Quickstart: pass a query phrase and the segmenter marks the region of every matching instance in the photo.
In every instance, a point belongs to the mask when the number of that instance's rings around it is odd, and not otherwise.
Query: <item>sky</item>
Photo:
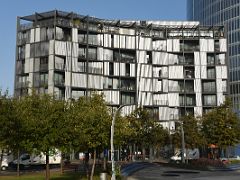
[[[186,0],[1,0],[0,5],[0,15],[1,19],[0,32],[0,88],[2,91],[9,90],[10,94],[13,94],[14,82],[15,57],[16,45],[16,16],[24,16],[32,14],[36,12],[43,12],[57,9],[62,11],[73,12],[83,15],[95,16],[99,18],[112,19],[139,20],[186,20]]]

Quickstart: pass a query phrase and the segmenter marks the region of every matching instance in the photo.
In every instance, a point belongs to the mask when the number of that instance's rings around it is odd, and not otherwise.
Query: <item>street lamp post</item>
[[[114,157],[114,130],[115,122],[117,114],[124,106],[129,106],[125,104],[126,105],[121,105],[115,112],[112,120],[111,133],[111,153],[112,169],[112,175],[111,180],[116,180],[115,164]]]

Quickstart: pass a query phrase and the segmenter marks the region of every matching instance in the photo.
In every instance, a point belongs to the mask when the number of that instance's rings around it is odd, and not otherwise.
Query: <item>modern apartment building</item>
[[[230,89],[230,93],[233,102],[233,106],[236,111],[240,116],[240,0],[188,0],[187,4],[188,6],[188,20],[194,20],[199,21],[203,25],[222,25],[226,26],[227,32],[228,42],[229,64],[229,69]]]
[[[117,107],[122,104],[132,104],[132,106],[126,106],[122,111],[127,114],[137,106],[142,106],[151,110],[156,118],[161,121],[172,120],[189,113],[199,116],[210,109],[223,103],[227,92],[227,78],[226,40],[223,26],[207,27],[201,27],[198,22],[146,21],[136,21],[108,20],[59,11],[51,11],[17,18],[17,27],[16,69],[15,82],[15,96],[21,96],[28,93],[33,89],[40,93],[54,93],[57,98],[62,99],[78,98],[82,96],[88,96],[92,93],[103,93],[107,102],[113,107]]]

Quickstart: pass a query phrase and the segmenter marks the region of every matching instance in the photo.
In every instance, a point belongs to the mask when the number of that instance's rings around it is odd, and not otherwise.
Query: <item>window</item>
[[[216,85],[215,81],[212,81],[208,82],[203,82],[203,92],[216,92]]]
[[[214,54],[207,54],[207,64],[210,65],[214,65],[215,63],[215,59]]]
[[[216,95],[204,95],[203,97],[203,101],[205,106],[215,106],[216,104]]]
[[[114,75],[114,65],[111,61],[109,64],[109,75]]]
[[[125,64],[126,74],[126,76],[130,76],[130,64],[126,63],[128,64]]]
[[[40,86],[47,86],[48,84],[48,74],[44,73],[45,74],[40,74]]]
[[[214,79],[215,77],[215,68],[214,67],[212,68],[207,68],[207,78],[210,79]]]
[[[135,104],[135,94],[133,93],[122,93],[121,96],[121,104]]]
[[[64,84],[64,80],[65,82],[64,77],[64,75],[63,74],[55,73],[54,76],[54,81],[55,85],[59,86],[63,86]]]

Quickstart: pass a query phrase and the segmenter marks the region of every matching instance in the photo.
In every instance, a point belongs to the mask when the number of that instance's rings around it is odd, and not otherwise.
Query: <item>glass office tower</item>
[[[224,25],[228,32],[228,43],[229,65],[230,92],[232,99],[234,108],[240,116],[240,15],[240,0],[187,0],[187,14],[188,20],[195,20],[199,21],[203,25]]]

